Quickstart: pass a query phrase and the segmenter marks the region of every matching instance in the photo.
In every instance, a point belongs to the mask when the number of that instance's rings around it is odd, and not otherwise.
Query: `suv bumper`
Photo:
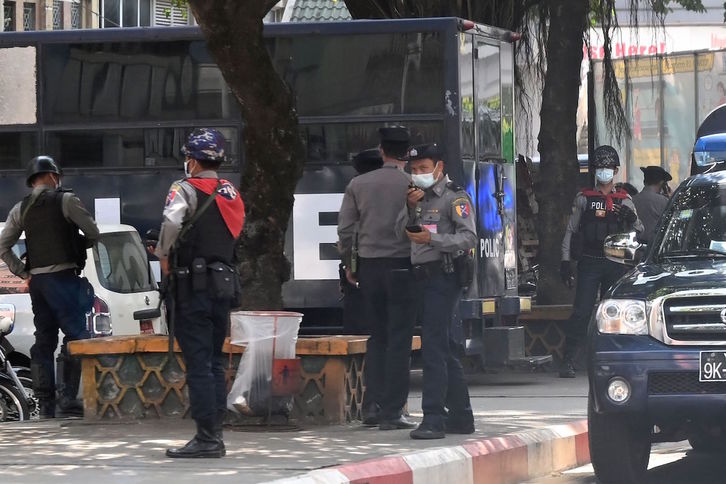
[[[698,382],[699,351],[708,350],[726,351],[726,347],[698,347],[668,346],[648,336],[595,334],[590,341],[589,362],[589,381],[597,411],[601,413],[625,413],[645,415],[652,421],[664,419],[690,419],[695,420],[716,415],[722,416],[726,410],[726,382]],[[608,396],[607,390],[611,380],[616,377],[623,378],[630,384],[631,396],[623,403],[615,403]]]

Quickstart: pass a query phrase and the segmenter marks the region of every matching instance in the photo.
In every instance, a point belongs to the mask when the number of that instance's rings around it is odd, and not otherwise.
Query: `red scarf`
[[[221,185],[217,192],[215,201],[226,225],[232,236],[236,239],[242,232],[245,216],[245,209],[243,201],[240,195],[234,186],[228,181],[223,179],[207,178],[187,178],[187,181],[194,187],[207,195],[211,195],[217,187],[217,182]]]

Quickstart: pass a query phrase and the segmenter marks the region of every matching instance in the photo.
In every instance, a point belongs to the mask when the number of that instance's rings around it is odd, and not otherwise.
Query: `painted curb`
[[[303,475],[272,481],[268,484],[437,484],[448,482],[459,484],[514,483],[538,477],[553,472],[584,465],[590,462],[588,440],[587,421],[584,419],[565,424],[473,441],[456,446],[435,448],[378,458],[312,471]]]

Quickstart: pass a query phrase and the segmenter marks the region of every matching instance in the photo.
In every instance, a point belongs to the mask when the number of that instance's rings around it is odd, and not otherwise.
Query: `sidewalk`
[[[79,420],[23,422],[0,425],[0,482],[24,483],[81,481],[110,483],[209,482],[255,483],[297,477],[314,470],[318,480],[308,476],[296,482],[340,482],[329,479],[331,472],[315,470],[343,465],[354,475],[366,466],[350,464],[386,456],[407,454],[403,457],[375,461],[367,466],[380,470],[386,462],[413,478],[392,477],[388,482],[436,482],[433,464],[456,461],[458,456],[470,463],[460,469],[478,467],[476,473],[485,472],[492,477],[494,470],[480,469],[487,461],[481,457],[519,442],[531,460],[519,463],[530,471],[553,460],[571,465],[584,458],[582,445],[585,428],[587,381],[581,374],[574,380],[561,380],[551,373],[501,373],[470,376],[470,388],[478,429],[474,435],[452,435],[443,440],[413,442],[406,431],[384,431],[363,428],[356,424],[331,427],[312,427],[290,432],[251,432],[225,431],[227,457],[223,459],[173,460],[164,457],[164,450],[170,446],[183,445],[193,434],[193,422],[176,420],[91,424]],[[420,419],[420,372],[414,375],[409,408],[414,420]],[[542,443],[558,436],[564,439],[562,445]],[[484,440],[518,432],[519,436]],[[454,449],[420,452],[440,447],[452,447]],[[439,466],[439,470],[453,477],[446,468]],[[522,449],[510,455],[522,457]],[[447,478],[449,483],[458,484],[459,480]],[[418,479],[413,466],[421,471]]]

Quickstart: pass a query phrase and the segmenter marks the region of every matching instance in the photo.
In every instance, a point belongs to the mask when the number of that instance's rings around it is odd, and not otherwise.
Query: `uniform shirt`
[[[155,252],[155,255],[160,258],[168,258],[170,252],[181,230],[183,223],[192,217],[196,211],[198,203],[196,189],[184,179],[176,181],[172,184],[168,193],[163,214],[163,220],[160,231],[159,238]],[[205,170],[196,175],[197,178],[218,178],[217,172],[210,170]]]
[[[637,210],[638,216],[644,227],[643,233],[639,237],[646,242],[651,242],[658,220],[666,207],[669,199],[665,196],[659,193],[657,188],[653,186],[646,186],[642,191],[634,196],[632,200]]]
[[[572,212],[569,218],[564,237],[561,246],[562,261],[568,261],[571,259],[570,252],[570,245],[572,234],[578,232],[580,227],[580,220],[586,209],[587,201],[587,197],[580,191],[576,196],[573,203]],[[622,200],[622,205],[626,206],[635,212],[637,217],[638,213],[632,200],[629,196]],[[643,225],[640,219],[636,219],[632,229],[641,234],[643,230]],[[600,191],[596,186],[593,190]],[[611,191],[614,193],[615,189]]]
[[[338,233],[343,260],[349,260],[356,228],[358,232],[358,255],[363,258],[408,258],[410,253],[409,241],[404,234],[397,233],[395,224],[401,206],[405,205],[410,178],[407,174],[398,169],[394,164],[384,164],[383,167],[353,178],[346,189],[339,214]]]
[[[24,229],[21,220],[21,201],[12,208],[9,214],[3,230],[0,234],[0,258],[5,262],[12,273],[22,278],[26,279],[29,275],[25,268],[25,264],[13,253],[12,248],[19,239]],[[65,192],[62,199],[62,211],[65,218],[76,225],[90,242],[95,242],[99,236],[99,230],[93,218],[76,195],[71,192]],[[76,263],[65,263],[49,266],[32,268],[29,274],[43,274],[57,272],[64,270],[77,268]],[[31,195],[36,195],[45,190],[52,190],[52,187],[41,185],[33,188]]]
[[[397,231],[405,236],[405,226],[410,225],[424,225],[431,233],[431,241],[427,244],[419,244],[410,242],[411,260],[414,265],[441,260],[443,253],[454,253],[458,251],[467,251],[475,247],[477,243],[475,216],[472,205],[467,193],[463,190],[454,191],[446,185],[450,182],[448,176],[444,176],[431,187],[425,190],[424,198],[420,200],[416,208],[412,209],[405,204],[399,214],[396,225]]]

